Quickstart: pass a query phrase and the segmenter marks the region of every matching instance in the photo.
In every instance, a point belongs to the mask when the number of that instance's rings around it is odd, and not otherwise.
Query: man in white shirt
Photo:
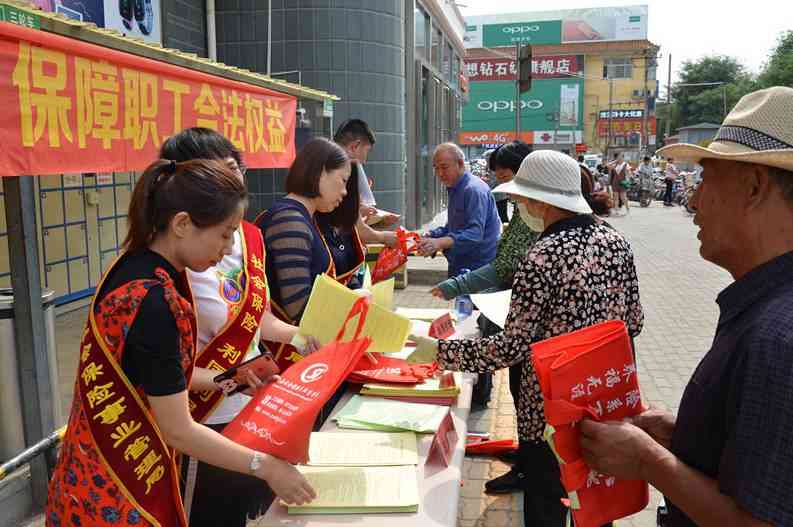
[[[377,212],[375,199],[368,179],[363,169],[363,165],[368,160],[368,155],[375,143],[375,135],[366,122],[360,119],[351,119],[341,123],[334,136],[334,141],[345,149],[351,160],[358,161],[358,171],[359,177],[358,186],[360,197],[362,218],[366,218]],[[358,224],[359,236],[364,243],[381,243],[392,247],[396,242],[396,234],[391,231],[379,231],[372,229],[363,221]],[[392,213],[385,213],[381,223],[385,226],[392,225],[399,221],[400,216]]]
[[[673,192],[673,186],[679,174],[679,171],[673,163],[673,159],[669,157],[665,169],[665,178],[666,190],[664,198],[664,206],[672,206]]]

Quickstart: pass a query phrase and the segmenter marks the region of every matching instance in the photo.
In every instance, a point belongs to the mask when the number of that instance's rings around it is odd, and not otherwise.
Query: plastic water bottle
[[[460,295],[455,298],[454,309],[458,323],[462,321],[471,315],[473,311],[473,303],[469,295]],[[464,275],[471,270],[464,268],[460,270],[460,275]]]

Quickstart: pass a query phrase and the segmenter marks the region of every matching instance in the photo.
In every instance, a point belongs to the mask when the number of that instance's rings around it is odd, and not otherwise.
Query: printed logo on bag
[[[303,371],[300,377],[301,381],[307,384],[312,383],[322,378],[329,369],[328,365],[323,363],[318,363],[310,366]]]
[[[287,443],[284,442],[279,442],[274,439],[270,431],[263,427],[258,427],[255,422],[251,421],[244,421],[241,426],[253,434],[277,446],[281,446]]]

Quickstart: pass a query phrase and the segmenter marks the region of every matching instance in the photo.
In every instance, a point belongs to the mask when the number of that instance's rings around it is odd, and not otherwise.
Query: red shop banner
[[[243,153],[246,165],[253,168],[282,168],[290,165],[295,155],[294,139],[296,98],[267,89],[207,74],[45,32],[0,22],[0,99],[5,103],[0,118],[0,139],[4,152],[0,159],[0,176],[53,174],[60,173],[132,171],[143,169],[156,158],[162,141],[185,128],[199,126],[214,129],[229,138]]]
[[[616,136],[629,135],[634,132],[641,133],[643,124],[642,119],[611,119],[611,135]],[[598,136],[603,137],[608,137],[609,133],[609,119],[598,119],[597,124]],[[656,117],[649,117],[647,120],[647,135],[652,135],[656,134]]]
[[[473,58],[465,60],[466,74],[470,82],[483,81],[512,80],[516,79],[517,68],[515,60],[510,58]],[[576,75],[584,70],[582,55],[561,55],[557,56],[546,56],[534,57],[532,61],[532,79],[565,78]]]
[[[463,145],[486,145],[505,144],[516,140],[516,135],[514,131],[463,131],[458,134],[458,144]],[[520,140],[528,144],[533,144],[534,140],[534,134],[530,131],[520,133]]]

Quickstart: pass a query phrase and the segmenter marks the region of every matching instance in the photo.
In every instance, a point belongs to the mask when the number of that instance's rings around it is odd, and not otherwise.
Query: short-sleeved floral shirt
[[[643,327],[643,313],[639,295],[638,281],[631,247],[619,232],[590,215],[580,215],[554,223],[542,234],[521,263],[514,277],[510,311],[504,331],[491,337],[474,340],[440,340],[438,360],[441,366],[448,369],[475,372],[485,372],[507,367],[523,361],[522,382],[518,405],[518,431],[520,440],[535,441],[541,439],[545,425],[541,392],[531,360],[525,360],[530,356],[532,343],[609,320],[624,320],[631,336],[636,337]]]

